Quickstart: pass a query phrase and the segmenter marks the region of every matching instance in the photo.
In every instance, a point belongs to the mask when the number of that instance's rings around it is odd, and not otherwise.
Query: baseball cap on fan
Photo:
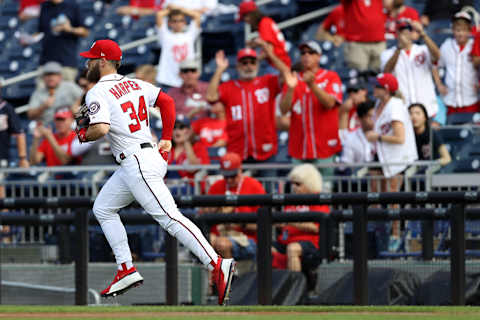
[[[239,61],[242,59],[248,57],[257,59],[257,55],[256,51],[250,48],[245,48],[238,51],[237,56],[237,61]]]
[[[237,23],[243,20],[244,16],[249,13],[254,11],[258,10],[258,8],[255,2],[250,0],[245,0],[247,1],[243,1],[239,6],[239,12],[238,10],[239,15],[237,19],[236,20]]]
[[[118,61],[122,59],[122,52],[120,48],[117,43],[113,41],[108,39],[98,40],[94,42],[89,51],[81,52],[79,56],[90,59],[97,59],[104,58],[108,60],[116,60]]]
[[[314,40],[310,40],[305,42],[304,42],[299,45],[298,47],[300,50],[305,47],[309,48],[310,50],[314,51],[318,54],[321,54],[322,52],[320,45],[315,41]]]
[[[54,119],[62,119],[73,118],[73,115],[69,107],[67,106],[63,107],[59,107],[58,110],[57,108],[54,115]]]
[[[221,174],[225,177],[233,177],[237,175],[238,173],[238,169],[240,169],[242,165],[242,161],[240,157],[237,153],[229,152],[230,153],[226,153],[220,160],[220,162]]]
[[[380,73],[376,78],[376,85],[389,91],[392,93],[396,92],[398,89],[398,82],[396,78],[393,74],[387,73]]]
[[[472,22],[472,18],[469,13],[468,13],[464,11],[459,11],[461,12],[458,12],[453,16],[452,21],[457,21],[455,20],[461,19],[465,20],[467,23],[471,24]]]

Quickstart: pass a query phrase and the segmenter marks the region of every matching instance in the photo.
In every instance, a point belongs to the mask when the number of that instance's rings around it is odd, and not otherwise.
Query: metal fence
[[[330,245],[329,222],[353,221],[353,265],[354,303],[363,305],[368,303],[368,256],[367,223],[374,220],[388,221],[402,219],[421,220],[426,223],[439,220],[449,220],[451,225],[450,262],[451,303],[457,305],[465,304],[465,277],[466,273],[465,226],[465,219],[480,219],[480,210],[466,210],[466,205],[480,203],[480,195],[476,192],[416,192],[400,193],[373,193],[294,195],[206,196],[181,196],[176,199],[180,207],[206,206],[204,207],[224,206],[261,205],[262,207],[257,214],[205,214],[196,218],[196,222],[203,226],[204,231],[209,224],[241,222],[245,223],[258,222],[258,250],[257,254],[258,304],[272,304],[272,286],[271,253],[272,227],[275,222],[321,221],[320,236],[323,240],[320,250],[323,259],[328,260],[328,252]],[[51,223],[66,224],[75,224],[79,247],[75,254],[76,304],[86,304],[88,300],[88,223],[94,223],[93,217],[89,216],[84,208],[89,208],[92,204],[92,198],[48,198],[46,199],[5,199],[0,202],[0,208],[77,208],[76,215],[56,215],[47,220],[32,216],[2,215],[2,223],[13,225],[38,225]],[[175,240],[169,236],[169,242],[166,261],[167,303],[178,304],[177,256]],[[353,211],[343,210],[333,212],[329,215],[310,213],[272,214],[272,207],[300,204],[353,205]],[[382,209],[367,209],[371,205],[386,205],[395,203],[402,205],[453,204],[448,210],[441,211],[423,208],[401,209],[394,211]],[[432,228],[426,228],[422,231],[425,244],[423,250],[424,259],[432,260]],[[131,218],[131,223],[144,223],[151,220],[150,216],[138,215]]]

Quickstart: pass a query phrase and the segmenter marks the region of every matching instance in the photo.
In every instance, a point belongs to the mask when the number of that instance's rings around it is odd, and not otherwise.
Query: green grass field
[[[219,320],[228,319],[268,319],[281,320],[285,319],[302,320],[324,319],[343,320],[355,319],[378,320],[417,319],[429,319],[442,320],[446,319],[463,320],[480,320],[480,307],[355,307],[351,306],[341,307],[297,306],[240,306],[218,307],[194,307],[190,306],[174,307],[168,307],[136,306],[132,307],[118,306],[96,306],[86,307],[64,306],[0,306],[0,319],[103,319],[188,319],[215,319]]]

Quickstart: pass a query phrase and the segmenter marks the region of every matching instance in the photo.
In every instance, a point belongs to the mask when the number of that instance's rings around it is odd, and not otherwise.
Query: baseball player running
[[[125,229],[118,214],[119,210],[125,207],[135,200],[166,230],[192,251],[213,274],[219,295],[218,300],[219,304],[224,304],[228,299],[235,263],[234,259],[224,259],[217,254],[196,226],[180,213],[169,190],[163,180],[167,170],[166,157],[171,148],[171,141],[175,118],[175,109],[173,99],[156,87],[144,81],[128,78],[117,73],[122,57],[121,49],[113,40],[99,40],[94,42],[89,51],[81,52],[81,56],[87,58],[87,78],[96,84],[86,95],[87,119],[88,125],[76,129],[80,142],[94,141],[106,135],[111,144],[112,152],[120,166],[101,189],[94,203],[93,211],[114,253],[119,268],[112,283],[100,293],[104,297],[115,296],[143,283],[143,278],[132,263],[132,258]],[[154,105],[160,109],[163,124],[162,137],[158,144],[158,151],[153,143],[149,127],[149,107]]]

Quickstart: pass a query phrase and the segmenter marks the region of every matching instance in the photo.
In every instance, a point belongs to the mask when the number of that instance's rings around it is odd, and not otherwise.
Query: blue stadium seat
[[[460,113],[454,113],[447,116],[447,125],[457,125],[469,123],[480,122],[480,113],[464,113],[458,112]]]

